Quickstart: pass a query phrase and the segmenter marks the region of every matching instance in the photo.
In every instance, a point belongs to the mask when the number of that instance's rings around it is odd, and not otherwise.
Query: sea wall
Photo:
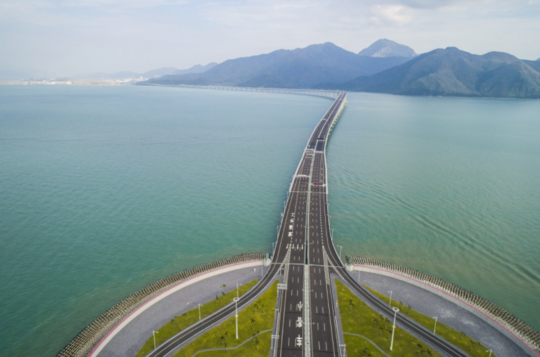
[[[374,273],[389,276],[400,280],[404,280],[417,286],[430,289],[434,293],[444,298],[449,299],[481,318],[515,342],[532,356],[540,356],[540,333],[530,326],[507,311],[466,289],[460,287],[428,274],[398,265],[363,257],[347,256],[347,261],[354,270],[365,270]]]
[[[174,286],[194,277],[219,268],[244,262],[255,261],[263,261],[266,257],[266,253],[253,253],[251,254],[243,254],[187,270],[173,275],[158,281],[138,291],[122,300],[93,321],[88,325],[68,344],[58,353],[57,357],[82,357],[88,355],[93,349],[113,328],[120,323],[130,314],[140,306],[144,304],[151,299]]]

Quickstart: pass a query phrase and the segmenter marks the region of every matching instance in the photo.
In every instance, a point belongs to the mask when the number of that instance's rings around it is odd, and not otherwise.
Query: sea
[[[298,95],[138,86],[127,85],[110,87],[58,86],[0,86],[0,351],[7,356],[53,356],[92,320],[126,296],[155,281],[183,270],[241,253],[271,251],[290,181],[312,130],[332,103],[328,98]],[[468,289],[497,304],[540,330],[540,101],[503,99],[410,97],[349,92],[347,106],[332,133],[328,148],[329,206],[335,243],[343,247],[343,254],[363,256],[396,263],[432,274]]]

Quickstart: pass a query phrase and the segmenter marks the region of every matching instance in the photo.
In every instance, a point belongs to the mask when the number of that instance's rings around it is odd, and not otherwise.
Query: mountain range
[[[449,47],[445,49],[437,49],[419,56],[401,65],[386,70],[371,76],[361,76],[352,80],[336,85],[332,84],[319,85],[318,88],[333,88],[345,90],[410,95],[449,96],[474,96],[524,98],[540,98],[540,61],[531,61],[521,60],[509,54],[500,52],[491,52],[484,55],[475,55],[458,49],[454,47]]]
[[[180,69],[172,67],[165,67],[148,71],[143,73],[134,72],[130,71],[123,71],[112,73],[97,73],[83,77],[88,78],[111,79],[129,79],[142,77],[143,78],[155,78],[160,77],[165,75],[176,74],[203,73],[218,64],[213,62],[206,65],[202,65],[198,64],[187,69]]]
[[[411,57],[398,57],[394,56],[382,57],[375,57],[359,55],[339,47],[331,43],[325,43],[292,50],[278,50],[267,54],[228,60],[200,74],[167,75],[159,78],[151,79],[146,83],[157,84],[170,84],[222,85],[256,87],[307,88],[311,88],[321,83],[339,83],[347,81],[359,76],[371,75],[406,62]]]
[[[482,55],[476,55],[451,47],[435,50],[419,55],[411,48],[386,39],[380,39],[357,54],[330,43],[319,44],[292,50],[279,50],[266,54],[227,60],[204,71],[176,72],[159,77],[158,75],[165,72],[155,73],[154,77],[141,84],[182,85],[220,85],[254,87],[335,89],[343,90],[410,95],[435,96],[476,96],[518,98],[540,98],[540,59],[535,61],[521,60],[510,54],[499,52],[492,52]]]

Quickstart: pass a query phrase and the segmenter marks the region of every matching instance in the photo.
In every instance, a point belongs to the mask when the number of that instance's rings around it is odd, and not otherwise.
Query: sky
[[[189,0],[0,0],[0,73],[51,76],[70,76],[101,72],[134,71],[139,73],[162,67],[188,68],[194,65],[271,52],[278,49],[294,49],[318,43],[331,42],[350,51],[358,52],[380,38],[387,38],[411,47],[418,53],[451,46],[477,54],[483,54],[492,51],[508,52],[520,58],[534,60],[540,57],[540,0],[239,0],[201,1]]]

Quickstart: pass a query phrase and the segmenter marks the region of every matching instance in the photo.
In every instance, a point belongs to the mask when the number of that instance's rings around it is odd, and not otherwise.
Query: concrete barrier
[[[263,261],[266,257],[266,253],[255,253],[251,254],[243,254],[187,270],[173,275],[158,281],[138,291],[119,302],[89,324],[67,345],[58,353],[57,357],[83,357],[96,350],[96,346],[102,342],[104,338],[109,337],[112,330],[123,323],[137,310],[155,297],[163,293],[166,294],[174,288],[189,280],[196,281],[195,277],[202,279],[204,273],[227,266],[236,265],[240,263],[255,261]]]
[[[506,336],[507,336],[531,356],[540,356],[540,333],[530,326],[507,311],[470,291],[438,278],[416,270],[404,267],[398,265],[361,257],[351,257],[347,256],[348,268],[388,276],[431,291],[431,292],[455,303],[479,317]]]

